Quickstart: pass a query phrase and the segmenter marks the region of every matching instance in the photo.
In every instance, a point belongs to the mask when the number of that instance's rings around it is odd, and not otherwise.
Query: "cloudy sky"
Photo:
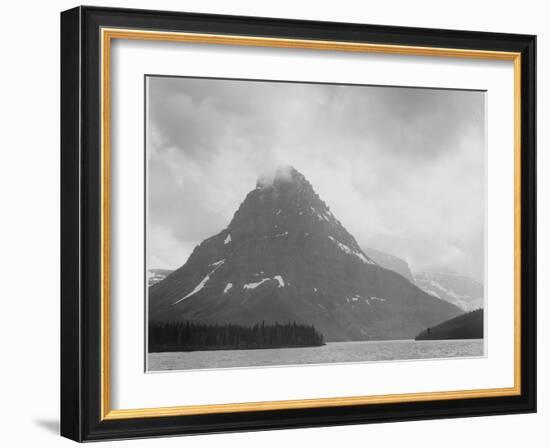
[[[485,145],[485,96],[483,92],[385,87],[154,77],[149,77],[147,82],[149,203],[148,252],[149,267],[175,268],[183,264],[197,244],[226,227],[247,193],[254,188],[258,175],[279,165],[292,165],[304,174],[335,215],[363,247],[370,247],[399,256],[409,262],[413,270],[445,270],[471,276],[482,282],[484,275]]]

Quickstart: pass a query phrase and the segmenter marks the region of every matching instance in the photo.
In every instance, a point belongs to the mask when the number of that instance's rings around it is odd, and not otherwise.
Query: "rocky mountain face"
[[[465,311],[472,311],[483,307],[484,297],[484,289],[482,284],[469,277],[451,273],[422,272],[415,274],[416,284],[427,293],[453,304]]]
[[[342,225],[316,193],[304,176],[293,168],[279,169],[273,179],[259,179],[255,189],[250,191],[236,212],[227,228],[205,240],[196,247],[186,263],[162,281],[149,287],[149,319],[153,322],[188,321],[206,323],[231,323],[249,325],[258,323],[293,322],[314,326],[329,341],[414,338],[420,331],[460,314],[460,309],[423,291],[401,275],[382,267],[361,250],[355,239]]]
[[[410,281],[414,283],[414,279],[408,263],[404,260],[396,256],[392,255],[370,248],[364,248],[364,252],[378,264],[383,267],[391,270],[400,274],[406,278]]]

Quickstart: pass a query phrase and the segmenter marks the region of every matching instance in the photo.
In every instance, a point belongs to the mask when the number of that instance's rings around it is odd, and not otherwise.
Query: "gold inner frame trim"
[[[510,396],[521,395],[521,195],[521,53],[462,49],[312,40],[206,34],[150,31],[133,29],[101,28],[101,35],[101,201],[101,355],[101,403],[100,408],[102,420],[193,415],[270,410],[301,409],[325,407],[408,402]],[[307,399],[164,407],[125,409],[111,409],[110,324],[110,155],[111,148],[110,141],[110,51],[112,39],[120,39],[263,47],[391,54],[419,56],[448,57],[513,61],[514,66],[514,286],[514,387],[449,391]]]

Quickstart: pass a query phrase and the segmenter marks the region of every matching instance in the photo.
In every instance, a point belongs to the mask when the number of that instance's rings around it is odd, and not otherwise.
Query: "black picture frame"
[[[526,35],[294,20],[92,7],[78,7],[61,13],[61,435],[77,441],[151,437],[158,436],[339,425],[536,412],[536,56],[536,36]],[[100,101],[101,95],[100,30],[104,27],[310,40],[352,42],[440,48],[516,52],[521,54],[521,261],[521,360],[521,394],[513,396],[435,400],[431,401],[205,414],[195,415],[110,419],[102,419],[101,400],[101,202]]]

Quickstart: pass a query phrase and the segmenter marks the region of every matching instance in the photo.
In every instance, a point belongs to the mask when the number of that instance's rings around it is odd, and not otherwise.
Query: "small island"
[[[415,340],[437,340],[460,339],[482,339],[484,326],[483,309],[479,309],[461,315],[434,326],[425,330],[416,336]]]
[[[295,322],[266,324],[265,322],[251,326],[247,326],[235,324],[210,324],[187,322],[153,323],[149,325],[148,339],[149,343],[148,349],[149,353],[166,352],[177,352],[207,350],[218,350],[284,348],[324,346],[323,335],[316,330],[314,326],[299,324]]]

